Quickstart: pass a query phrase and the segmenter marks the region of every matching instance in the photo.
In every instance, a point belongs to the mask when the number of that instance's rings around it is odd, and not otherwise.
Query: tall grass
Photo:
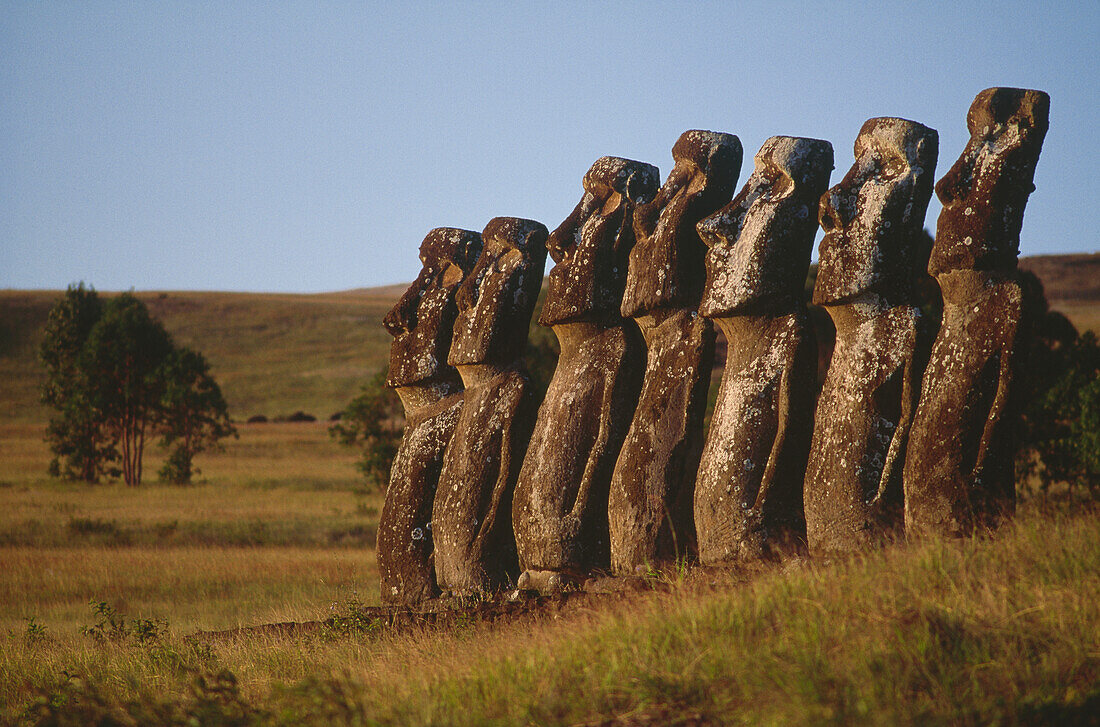
[[[930,541],[832,562],[796,560],[759,572],[699,571],[672,583],[671,591],[597,601],[501,627],[478,625],[403,635],[365,633],[247,634],[195,647],[172,628],[160,647],[176,654],[174,662],[147,645],[115,644],[107,648],[78,635],[57,633],[52,641],[13,634],[0,654],[6,674],[33,672],[13,685],[5,680],[0,699],[25,706],[39,688],[75,709],[78,699],[98,698],[100,713],[118,715],[159,706],[185,715],[205,704],[195,690],[195,676],[229,670],[238,682],[234,709],[248,707],[247,723],[511,724],[640,723],[822,724],[1081,724],[1100,711],[1100,522],[1095,513],[1027,507],[1016,522],[989,537],[957,542]],[[60,687],[74,664],[83,681]]]

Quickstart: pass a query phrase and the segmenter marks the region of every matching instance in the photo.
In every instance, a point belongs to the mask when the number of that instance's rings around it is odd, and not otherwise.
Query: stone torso
[[[961,270],[941,276],[944,292],[943,321],[926,370],[905,468],[905,520],[907,530],[963,534],[976,525],[991,524],[1014,505],[1013,458],[1015,449],[1012,430],[1018,411],[1018,386],[1013,386],[1013,377],[1025,352],[1023,331],[1028,330],[1023,293],[1013,274]]]
[[[592,324],[566,324],[553,326],[562,346],[554,376],[547,391],[516,488],[513,516],[521,569],[583,572],[609,566],[607,506],[609,481],[631,417],[640,384],[641,369],[637,362],[645,351],[633,322],[623,322],[620,326],[604,327]],[[558,484],[553,489],[539,485],[546,482]]]
[[[801,531],[801,471],[804,463],[809,430],[797,420],[809,418],[804,409],[813,405],[811,387],[815,353],[805,314],[795,313],[784,316],[770,317],[743,316],[714,319],[726,335],[729,352],[696,483],[694,509],[700,559],[704,564],[760,555],[768,539],[766,531],[785,527]],[[792,421],[792,407],[796,408],[793,431],[784,425]]]
[[[432,509],[445,451],[453,435],[462,406],[463,394],[458,392],[433,403],[413,409],[407,416],[406,426],[401,443],[391,467],[390,481],[379,523],[377,545],[382,596],[386,602],[412,605],[435,595],[436,585],[433,562]]]
[[[913,306],[880,307],[872,303],[853,303],[827,307],[837,327],[836,343],[824,387],[818,401],[814,432],[805,480],[805,506],[808,542],[813,550],[852,550],[870,546],[888,526],[896,523],[901,503],[900,455],[904,452],[904,430],[897,433],[904,411],[911,412],[916,401],[904,402],[916,394],[916,380],[906,387],[905,378],[912,375],[918,337],[919,309]],[[899,438],[892,459],[890,454],[895,435]],[[889,461],[892,469],[883,480],[883,472]]]
[[[515,479],[530,432],[532,402],[529,381],[525,373],[514,369],[503,371],[467,388],[464,395],[464,404],[445,454],[432,516],[433,532],[436,543],[435,570],[440,588],[460,592],[491,591],[502,587],[517,575],[515,548],[509,516]]]
[[[609,502],[612,567],[617,572],[631,573],[640,565],[690,553],[694,548],[694,526],[692,522],[692,497],[702,444],[702,427],[716,338],[712,323],[689,310],[678,310],[658,317],[650,316],[639,321],[648,348],[646,374],[635,413],[613,474]]]

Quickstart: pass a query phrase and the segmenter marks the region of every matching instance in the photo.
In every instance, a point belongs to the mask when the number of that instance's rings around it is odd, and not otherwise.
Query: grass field
[[[108,561],[131,570],[123,580],[138,582],[151,570],[177,580],[182,597],[161,591],[161,610],[115,607],[168,623],[130,626],[103,640],[80,633],[72,619],[40,616],[16,625],[0,644],[0,699],[14,720],[40,696],[38,719],[54,705],[76,721],[111,718],[118,724],[197,719],[206,724],[870,724],[1094,724],[1100,703],[1100,521],[1095,510],[1032,505],[997,535],[967,541],[918,543],[833,562],[791,561],[752,572],[716,571],[666,577],[667,589],[491,627],[475,623],[446,630],[390,635],[349,619],[311,634],[249,633],[207,641],[185,639],[196,612],[191,596],[206,591],[235,604],[264,600],[263,592],[221,594],[216,585],[242,567],[261,568],[272,587],[293,569],[308,568],[316,579],[340,579],[355,568],[332,553],[314,562],[297,550],[260,549],[281,558],[235,556],[229,568],[202,559],[210,577],[188,577],[177,565],[194,557],[189,549],[158,559],[142,552],[108,553]],[[316,618],[342,590],[317,588],[265,594],[288,605],[253,611],[274,620]],[[36,566],[10,570],[21,583],[0,596],[8,610],[12,592],[44,581]],[[336,613],[353,613],[348,601],[335,601]],[[97,616],[86,610],[84,626],[96,626]]]
[[[0,723],[57,724],[883,724],[1099,724],[1100,709],[1100,512],[1078,492],[1026,498],[1015,521],[995,534],[967,541],[910,543],[851,559],[816,561],[795,558],[745,571],[687,571],[656,576],[653,591],[572,600],[536,615],[489,625],[464,617],[448,628],[392,632],[363,617],[360,606],[378,603],[374,539],[383,496],[355,472],[355,454],[330,440],[325,422],[241,424],[251,414],[280,415],[303,409],[323,419],[346,404],[366,378],[384,364],[389,338],[378,323],[401,290],[396,288],[311,296],[208,293],[139,293],[177,339],[206,353],[238,423],[240,438],[195,459],[202,473],[191,487],[157,485],[160,452],[150,446],[144,486],[86,485],[48,480],[36,351],[46,313],[58,293],[0,291]],[[1045,262],[1059,308],[1079,327],[1100,331],[1100,307],[1081,291],[1095,284],[1078,259]],[[268,630],[195,640],[195,632],[326,619],[326,624],[307,632]]]
[[[83,623],[90,599],[104,600],[144,618],[169,618],[182,629],[215,628],[318,616],[318,608],[355,592],[364,602],[376,597],[377,575],[373,546],[382,495],[368,487],[354,468],[355,453],[332,442],[323,423],[241,425],[239,440],[230,440],[223,452],[200,454],[201,482],[185,488],[151,483],[133,489],[116,484],[92,486],[43,478],[44,447],[39,426],[9,423],[2,432],[0,456],[0,573],[0,629],[17,629],[30,616],[66,629]]]

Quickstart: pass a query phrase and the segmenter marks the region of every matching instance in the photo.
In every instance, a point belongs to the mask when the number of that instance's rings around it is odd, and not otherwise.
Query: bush
[[[403,409],[396,393],[386,386],[387,369],[383,368],[368,382],[342,412],[339,419],[328,428],[330,435],[344,445],[362,447],[362,455],[356,466],[372,484],[384,487],[388,481],[390,467],[399,445],[404,422]]]
[[[1068,342],[1041,338],[1031,369],[1036,372],[1031,385],[1022,423],[1024,444],[1017,462],[1017,471],[1020,476],[1038,476],[1042,491],[1048,491],[1053,483],[1066,483],[1071,489],[1082,483],[1094,497],[1100,494],[1100,345],[1092,332],[1087,332]]]
[[[317,417],[299,410],[290,415],[284,416],[276,417],[275,422],[281,422],[299,423],[308,422],[315,422]]]

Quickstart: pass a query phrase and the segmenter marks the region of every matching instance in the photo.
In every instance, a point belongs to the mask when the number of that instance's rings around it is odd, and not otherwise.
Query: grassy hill
[[[313,295],[203,292],[141,292],[137,293],[179,342],[202,351],[210,361],[235,418],[244,419],[256,413],[270,417],[302,410],[323,418],[342,408],[365,380],[387,362],[390,338],[381,325],[382,318],[406,286],[392,286]],[[42,375],[35,355],[47,314],[60,291],[0,291],[0,417],[8,421],[45,421],[47,412],[36,401]],[[1048,299],[1080,328],[1100,329],[1100,254],[1031,257],[1021,260],[1021,267],[1036,272],[1044,283]]]
[[[1043,283],[1046,296],[1051,307],[1064,313],[1079,330],[1091,330],[1100,335],[1100,253],[1087,254],[1039,256],[1027,257],[1020,260],[1020,267],[1036,274]]]
[[[193,292],[140,292],[136,294],[179,342],[205,353],[229,403],[231,414],[240,420],[257,413],[271,417],[302,410],[323,418],[342,408],[365,380],[387,362],[390,338],[381,325],[382,318],[405,287],[403,285],[316,295]],[[0,417],[10,421],[44,421],[47,415],[36,399],[42,376],[36,355],[48,311],[61,293],[57,291],[7,291],[0,291]]]

